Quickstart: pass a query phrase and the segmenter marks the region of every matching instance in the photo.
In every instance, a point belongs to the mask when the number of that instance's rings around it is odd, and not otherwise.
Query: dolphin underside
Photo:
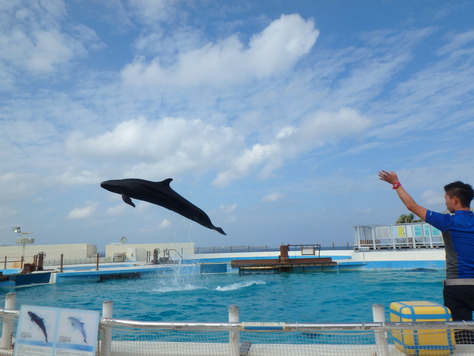
[[[113,180],[102,182],[101,187],[114,193],[121,194],[124,202],[129,205],[136,207],[131,198],[144,201],[161,206],[185,217],[203,226],[216,231],[224,235],[226,235],[222,228],[214,226],[209,217],[203,210],[190,202],[172,189],[170,185],[172,178],[166,179],[160,182],[153,182],[140,179],[132,179]]]

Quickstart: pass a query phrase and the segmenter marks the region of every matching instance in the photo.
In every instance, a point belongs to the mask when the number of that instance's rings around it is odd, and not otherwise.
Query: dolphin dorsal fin
[[[160,182],[157,182],[163,184],[164,184],[168,186],[170,186],[170,184],[173,179],[172,178],[168,178]]]

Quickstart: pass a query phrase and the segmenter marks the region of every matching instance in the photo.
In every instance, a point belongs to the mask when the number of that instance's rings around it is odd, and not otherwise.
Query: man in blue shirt
[[[396,173],[381,170],[378,175],[380,179],[391,184],[397,192],[400,199],[408,209],[422,219],[442,232],[445,245],[446,257],[446,278],[443,291],[444,303],[450,310],[454,321],[473,320],[474,302],[474,215],[470,208],[470,204],[474,196],[473,188],[469,185],[458,181],[448,184],[444,187],[446,207],[450,214],[443,214],[431,211],[417,204],[401,185]],[[474,343],[474,336],[472,332],[460,331],[456,333],[456,342],[461,343]]]

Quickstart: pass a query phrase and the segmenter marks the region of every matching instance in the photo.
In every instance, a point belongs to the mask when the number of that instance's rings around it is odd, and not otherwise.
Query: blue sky
[[[406,211],[388,184],[378,180],[378,170],[395,170],[408,191],[425,207],[443,212],[443,185],[456,179],[474,183],[473,148],[474,119],[474,3],[470,1],[231,1],[209,0],[49,1],[3,1],[0,5],[0,244],[14,244],[16,237],[11,228],[19,225],[24,232],[32,232],[38,244],[87,242],[102,247],[125,236],[132,243],[195,242],[196,246],[279,245],[283,243],[353,244],[353,225],[391,224]],[[104,180],[131,177],[160,181],[171,176],[173,189],[207,212],[214,224],[223,228],[229,236],[223,236],[160,207],[138,201],[135,210],[99,185]]]

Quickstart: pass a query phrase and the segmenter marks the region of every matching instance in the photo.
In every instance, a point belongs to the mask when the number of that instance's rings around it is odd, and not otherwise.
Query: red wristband
[[[398,188],[402,185],[401,184],[400,182],[397,182],[392,185],[392,189],[396,190]]]

